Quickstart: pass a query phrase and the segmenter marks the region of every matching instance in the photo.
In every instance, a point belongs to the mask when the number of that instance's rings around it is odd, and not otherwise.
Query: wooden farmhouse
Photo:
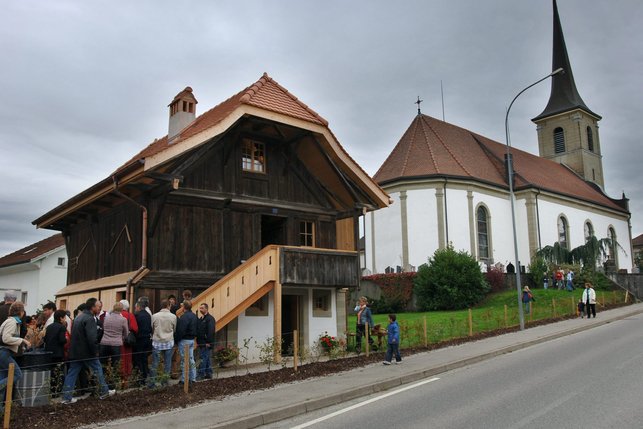
[[[67,287],[57,292],[57,305],[64,309],[73,309],[90,297],[98,297],[107,306],[120,299],[147,296],[155,312],[161,299],[189,288],[196,295],[195,304],[206,302],[217,321],[217,329],[225,341],[235,343],[251,337],[262,342],[267,337],[283,337],[286,348],[292,341],[292,332],[298,329],[301,344],[313,344],[321,333],[342,334],[346,329],[347,289],[357,287],[360,275],[358,255],[359,217],[389,204],[389,198],[344,150],[323,118],[264,73],[259,80],[197,118],[197,100],[189,87],[178,93],[169,106],[169,135],[155,141],[106,178],[33,221],[36,226],[63,232],[69,257]]]

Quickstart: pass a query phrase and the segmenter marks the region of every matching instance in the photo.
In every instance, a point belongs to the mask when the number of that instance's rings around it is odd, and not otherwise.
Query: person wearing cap
[[[128,380],[132,372],[132,357],[133,345],[123,344],[121,347],[121,378],[125,387],[128,385]],[[126,318],[128,322],[128,330],[136,335],[138,334],[138,325],[135,316],[130,311],[130,305],[128,300],[124,299],[120,301],[123,308],[121,312],[121,316]]]
[[[525,286],[523,289],[522,295],[523,309],[526,314],[530,314],[530,302],[535,301],[535,300],[528,286]]]

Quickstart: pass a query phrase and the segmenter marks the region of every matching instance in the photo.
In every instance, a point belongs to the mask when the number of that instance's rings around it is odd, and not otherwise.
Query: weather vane
[[[416,104],[417,104],[418,108],[418,115],[422,114],[421,113],[421,109],[420,106],[423,101],[423,99],[422,101],[418,95],[417,99],[418,100],[413,103]]]

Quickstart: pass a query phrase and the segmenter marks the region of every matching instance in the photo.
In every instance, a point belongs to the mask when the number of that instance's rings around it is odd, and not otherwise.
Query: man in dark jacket
[[[189,378],[188,382],[196,382],[196,366],[194,358],[194,341],[197,336],[197,327],[198,323],[197,316],[191,311],[192,305],[190,300],[185,300],[182,305],[183,312],[177,322],[177,326],[175,336],[175,344],[177,344],[181,360],[181,369],[182,373],[179,383],[183,383],[186,379],[188,375],[184,373],[185,365],[185,359],[189,358]],[[186,356],[186,347],[188,350],[188,356]]]
[[[115,390],[109,390],[104,378],[103,372],[98,358],[97,327],[95,315],[98,309],[95,298],[91,298],[86,301],[86,307],[76,318],[73,322],[69,354],[69,369],[64,383],[63,392],[63,404],[68,404],[76,402],[76,398],[72,398],[73,389],[77,378],[82,368],[87,368],[91,370],[98,379],[100,387],[100,400],[115,394]]]
[[[211,363],[211,352],[213,348],[215,340],[215,320],[213,316],[208,313],[208,306],[206,303],[202,303],[199,307],[199,312],[201,316],[198,320],[197,331],[197,342],[199,349],[200,359],[200,363],[198,371],[197,380],[211,379],[213,374]]]
[[[52,314],[53,322],[45,328],[44,345],[45,350],[52,353],[51,360],[53,365],[51,371],[51,392],[57,395],[60,391],[60,387],[63,381],[64,346],[66,345],[67,341],[66,335],[67,331],[66,326],[66,312],[63,310],[57,310]]]
[[[136,335],[136,343],[134,347],[133,366],[138,369],[140,376],[136,383],[140,387],[144,386],[148,376],[148,358],[152,348],[152,342],[151,338],[152,334],[152,330],[151,317],[147,311],[145,301],[139,300],[135,306],[135,316],[138,327],[138,331]]]

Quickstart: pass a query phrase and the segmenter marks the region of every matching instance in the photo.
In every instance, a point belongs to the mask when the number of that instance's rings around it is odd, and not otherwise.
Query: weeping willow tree
[[[554,245],[546,246],[537,252],[537,256],[542,258],[549,263],[558,265],[565,264],[579,265],[584,268],[593,269],[603,260],[609,259],[614,256],[618,248],[623,249],[615,240],[609,238],[597,239],[594,235],[587,239],[586,243],[573,249],[569,250],[561,245],[557,241]]]

